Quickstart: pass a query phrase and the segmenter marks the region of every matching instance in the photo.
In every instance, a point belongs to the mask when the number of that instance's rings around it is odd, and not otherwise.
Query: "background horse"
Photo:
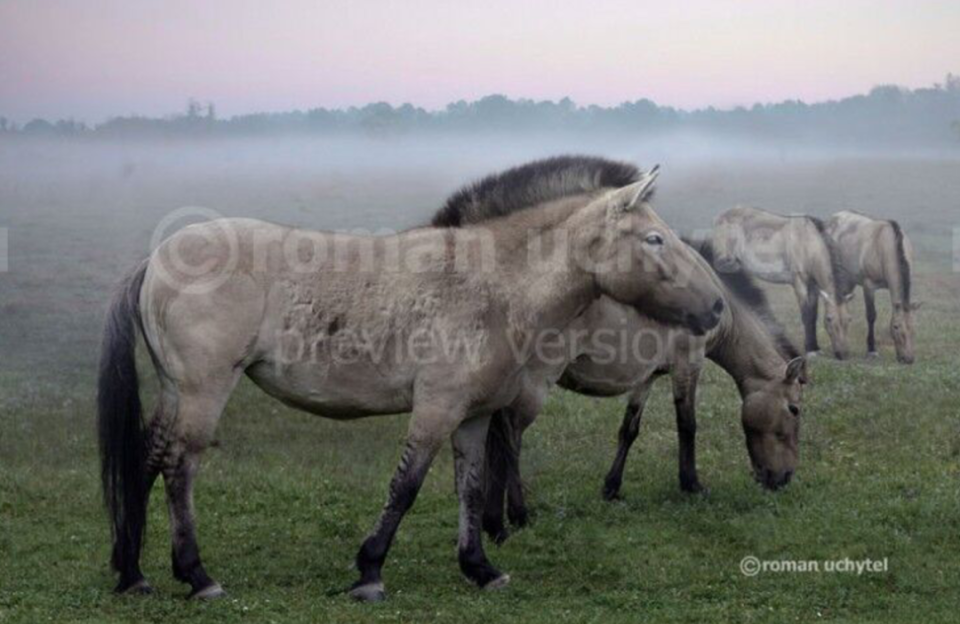
[[[718,272],[732,271],[742,266],[751,274],[767,282],[792,285],[800,308],[804,328],[806,353],[819,352],[817,334],[818,300],[823,299],[825,307],[824,325],[829,336],[834,354],[839,360],[849,356],[847,336],[850,319],[846,304],[853,295],[848,294],[847,277],[835,243],[826,233],[825,225],[817,218],[806,216],[783,216],[752,207],[738,206],[718,215],[712,235]]]
[[[702,337],[658,322],[607,299],[595,303],[576,325],[592,337],[622,332],[629,338],[616,344],[642,345],[647,348],[620,348],[614,357],[607,351],[610,345],[588,338],[582,341],[584,348],[565,368],[559,383],[564,388],[590,396],[630,396],[619,434],[616,457],[605,479],[603,494],[608,501],[619,496],[627,454],[637,437],[645,404],[655,381],[668,373],[672,380],[679,444],[679,480],[681,489],[688,492],[702,491],[696,468],[696,389],[705,358],[713,360],[734,379],[742,399],[741,418],[749,457],[756,480],[768,489],[777,489],[790,481],[798,462],[799,420],[802,408],[802,387],[806,380],[806,362],[787,338],[772,313],[764,295],[743,270],[719,274],[728,306],[719,325]],[[503,518],[505,492],[508,516],[515,526],[524,526],[527,516],[519,465],[522,433],[537,418],[520,404],[494,413],[488,437],[487,472],[487,502],[484,514],[484,529],[499,542],[507,536]],[[708,262],[712,257],[709,242],[697,246]]]
[[[833,215],[827,224],[827,232],[835,242],[845,269],[850,276],[848,287],[850,297],[856,285],[862,285],[868,325],[867,350],[869,355],[876,356],[875,325],[877,315],[875,301],[875,291],[884,288],[889,290],[892,306],[890,329],[898,361],[907,364],[915,362],[914,335],[914,312],[921,306],[911,302],[912,245],[896,221],[874,219],[852,211],[842,211]]]
[[[364,237],[293,229],[251,219],[224,219],[184,228],[163,242],[121,287],[108,312],[100,366],[98,401],[102,480],[113,536],[112,566],[120,573],[118,592],[150,590],[139,565],[149,493],[158,474],[164,477],[171,524],[173,572],[177,579],[190,584],[192,597],[211,598],[224,592],[201,565],[191,495],[202,452],[211,444],[222,410],[242,374],[284,403],[330,418],[347,419],[412,411],[406,444],[378,522],[356,557],[360,575],[350,594],[361,600],[383,599],[381,571],[396,530],[415,499],[436,453],[447,439],[453,441],[457,490],[460,502],[458,552],[462,573],[480,587],[498,587],[509,580],[486,559],[480,535],[484,452],[490,413],[513,402],[522,387],[529,361],[514,346],[553,328],[565,327],[602,295],[632,306],[661,321],[702,333],[716,327],[723,310],[722,294],[709,272],[644,201],[653,188],[655,172],[644,175],[627,165],[580,159],[577,168],[557,168],[557,160],[534,163],[471,186],[462,196],[494,187],[503,206],[529,207],[475,227],[417,229],[390,236]],[[142,420],[134,350],[141,333],[160,382],[160,398],[149,424]],[[573,187],[592,196],[586,205],[563,200]]]

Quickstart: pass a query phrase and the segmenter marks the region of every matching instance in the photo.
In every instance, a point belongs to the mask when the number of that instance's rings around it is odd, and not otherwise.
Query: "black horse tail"
[[[109,307],[104,330],[98,380],[98,428],[103,496],[110,518],[113,543],[111,564],[121,575],[119,591],[140,580],[139,557],[145,534],[148,490],[145,450],[145,434],[139,393],[135,354],[137,333],[141,328],[139,297],[147,266],[146,261],[122,282]]]

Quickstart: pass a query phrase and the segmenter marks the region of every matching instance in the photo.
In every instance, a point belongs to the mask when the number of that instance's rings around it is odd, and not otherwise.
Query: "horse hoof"
[[[192,600],[214,600],[226,596],[226,593],[218,583],[214,583],[198,591],[192,592],[188,598]]]
[[[529,514],[525,507],[521,508],[513,509],[508,509],[508,518],[511,525],[518,529],[526,527],[529,523]]]
[[[486,584],[483,588],[486,591],[491,591],[500,589],[505,587],[509,584],[510,580],[510,576],[507,574],[502,574],[502,575]]]
[[[508,529],[503,528],[499,532],[489,535],[496,546],[500,546],[507,541],[510,536]]]
[[[876,351],[871,351],[867,353],[867,357],[871,359],[875,359],[880,357],[880,354]]]
[[[821,357],[822,353],[820,350],[811,350],[806,353],[806,357],[811,358]]]
[[[351,589],[349,593],[350,597],[357,601],[366,602],[380,602],[385,600],[386,596],[384,586],[382,582],[378,582],[362,585]]]
[[[141,579],[129,587],[118,592],[119,594],[126,595],[148,595],[154,593],[153,589],[145,579]]]
[[[618,501],[622,500],[622,497],[618,489],[609,489],[605,488],[603,491],[602,496],[605,501],[611,502]]]

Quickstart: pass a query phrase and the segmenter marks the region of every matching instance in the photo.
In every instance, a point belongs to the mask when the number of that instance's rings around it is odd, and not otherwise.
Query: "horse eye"
[[[792,404],[790,405],[789,406],[789,410],[792,415],[799,417],[800,414],[800,410],[798,406]]]
[[[652,233],[646,236],[645,241],[648,244],[656,246],[660,246],[664,244],[664,239],[662,235],[658,233]]]

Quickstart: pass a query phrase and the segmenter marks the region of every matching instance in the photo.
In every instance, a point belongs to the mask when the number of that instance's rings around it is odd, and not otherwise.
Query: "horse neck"
[[[808,260],[808,270],[810,274],[816,282],[818,287],[837,300],[841,293],[837,293],[837,287],[829,248],[826,242],[821,239],[819,234],[817,234],[819,245],[816,245],[817,253],[807,254]]]
[[[579,218],[578,209],[582,203],[568,201],[546,213],[519,213],[506,218],[493,225],[496,229],[498,279],[508,283],[515,312],[516,329],[523,331],[565,328],[593,302],[600,298],[594,276],[571,260],[593,243],[596,237],[602,235],[600,219]],[[532,237],[539,238],[531,248]]]
[[[896,238],[890,226],[884,229],[889,232],[888,244],[880,243],[882,268],[883,275],[890,293],[891,301],[896,305],[907,307],[905,282],[906,276],[903,275],[900,264]]]
[[[727,372],[734,380],[742,396],[782,375],[784,360],[777,348],[776,341],[760,318],[741,303],[731,296],[727,298],[731,303],[719,326],[710,335],[707,346],[707,356]]]

